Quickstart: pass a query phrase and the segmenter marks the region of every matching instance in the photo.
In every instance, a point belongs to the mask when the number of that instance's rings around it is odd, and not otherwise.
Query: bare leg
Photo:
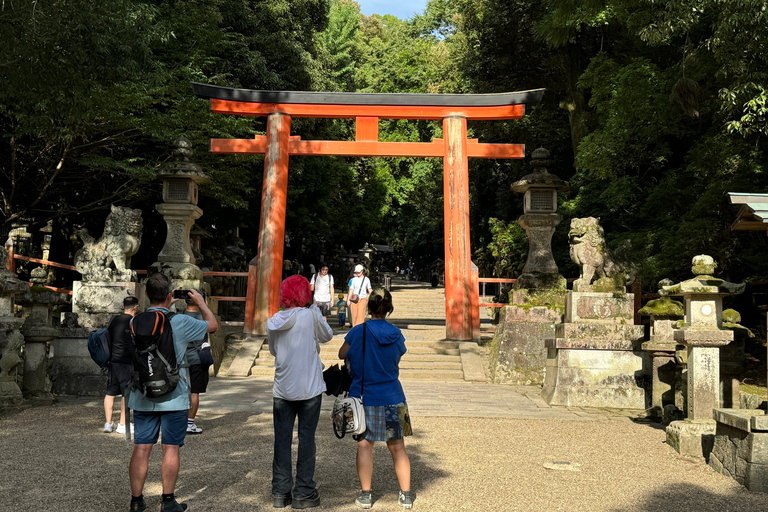
[[[148,463],[153,444],[136,444],[134,447],[129,466],[129,476],[132,496],[139,496],[142,494],[148,470]]]
[[[188,413],[188,419],[194,419],[198,410],[199,406],[199,393],[191,393],[190,407]]]
[[[112,423],[113,408],[114,404],[115,396],[105,395],[104,402],[105,419],[106,419],[105,423]]]
[[[170,494],[174,492],[178,476],[180,463],[179,458],[179,446],[162,444],[163,458],[161,469],[161,475],[163,494]]]
[[[125,397],[121,397],[121,407],[120,424],[125,426],[126,422],[126,410]]]
[[[357,451],[356,464],[362,490],[371,490],[371,486],[373,465],[373,451],[374,443],[366,440],[359,440],[357,447],[358,447]]]
[[[410,483],[411,471],[409,458],[405,449],[404,439],[400,439],[393,441],[387,441],[387,446],[389,449],[393,459],[395,471],[401,490],[406,491],[410,490]]]

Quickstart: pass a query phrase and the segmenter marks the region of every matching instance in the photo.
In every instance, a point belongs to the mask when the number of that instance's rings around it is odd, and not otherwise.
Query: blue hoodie
[[[366,322],[351,329],[344,339],[350,347],[347,354],[351,368],[352,382],[348,396],[360,398],[363,356],[363,328],[367,327],[366,338],[364,380],[365,378],[363,404],[367,406],[375,406],[394,405],[406,400],[399,379],[399,361],[406,350],[404,337],[399,329],[385,320],[379,319]]]

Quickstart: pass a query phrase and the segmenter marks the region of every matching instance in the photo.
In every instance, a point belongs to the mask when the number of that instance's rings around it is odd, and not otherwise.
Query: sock
[[[174,500],[174,493],[169,493],[171,494],[162,494],[162,502],[170,502]]]
[[[143,501],[143,494],[142,494],[137,497],[136,496],[132,496],[131,501],[131,503],[134,503]]]
[[[190,418],[188,418],[187,421],[188,425],[190,425],[194,423],[194,419]]]

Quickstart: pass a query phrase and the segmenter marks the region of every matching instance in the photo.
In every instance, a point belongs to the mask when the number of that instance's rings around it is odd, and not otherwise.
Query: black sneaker
[[[143,499],[137,502],[131,501],[130,506],[130,511],[133,512],[141,512],[145,511],[146,507]]]
[[[415,498],[415,494],[410,491],[404,491],[400,490],[399,493],[398,503],[405,509],[411,509]]]
[[[292,509],[300,509],[316,507],[320,505],[320,500],[319,493],[315,490],[309,497],[301,498],[293,497],[292,502]]]
[[[359,508],[366,509],[370,509],[372,506],[372,497],[370,489],[367,491],[363,490],[360,495],[356,500],[355,503]]]
[[[292,504],[292,497],[290,493],[282,495],[273,494],[273,508],[284,508]]]
[[[182,512],[186,511],[188,507],[186,503],[179,503],[174,499],[169,502],[162,502],[160,512]]]

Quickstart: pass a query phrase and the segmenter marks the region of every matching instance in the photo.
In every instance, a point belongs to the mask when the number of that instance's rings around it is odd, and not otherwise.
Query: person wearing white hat
[[[350,306],[351,314],[352,327],[364,323],[369,293],[373,292],[370,281],[365,275],[365,267],[359,264],[355,266],[352,279],[347,294],[347,304]]]

